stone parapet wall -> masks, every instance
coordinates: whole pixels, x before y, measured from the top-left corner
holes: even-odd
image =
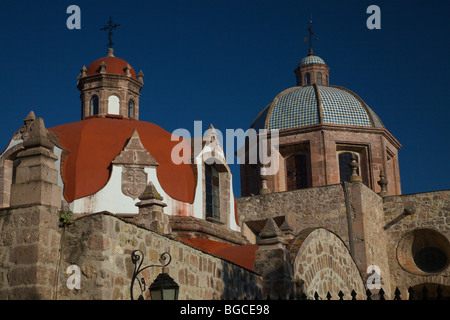
[[[143,266],[154,264],[160,264],[159,258],[162,253],[169,252],[172,257],[172,261],[168,267],[170,276],[180,285],[179,299],[198,299],[202,300],[215,299],[226,299],[248,297],[254,297],[259,294],[260,277],[255,273],[166,236],[136,226],[111,215],[95,214],[78,220],[64,232],[62,254],[58,290],[58,299],[130,299],[130,285],[134,266],[131,261],[131,253],[135,250],[141,250],[144,255]],[[81,270],[81,288],[72,290],[68,289],[65,283],[68,276],[65,271],[69,265],[78,265]],[[142,274],[147,285],[151,284],[158,274],[162,271],[160,267],[146,269]],[[139,297],[138,286],[135,283],[134,298]]]
[[[180,285],[179,299],[197,299],[202,300],[219,299],[250,298],[261,297],[261,277],[253,272],[164,235],[140,227],[111,215],[99,213],[77,219],[74,223],[64,228],[59,227],[59,209],[45,206],[30,206],[20,208],[0,210],[0,299],[81,300],[101,299],[106,300],[127,300],[131,298],[130,287],[134,266],[131,260],[131,253],[135,250],[140,250],[145,255],[142,267],[155,264],[160,265],[159,259],[162,253],[167,252],[171,254],[172,260],[168,268],[170,276]],[[159,266],[142,271],[139,277],[143,276],[148,287],[162,270]],[[80,289],[67,284],[76,284],[72,280],[77,268],[80,272]],[[139,293],[137,282],[134,287],[134,298],[138,299]],[[145,297],[149,298],[147,289]]]

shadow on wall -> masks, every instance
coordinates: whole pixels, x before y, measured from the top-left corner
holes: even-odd
[[[261,299],[262,294],[259,282],[259,275],[243,268],[226,261],[222,261],[222,269],[217,272],[223,273],[218,275],[222,279],[224,286],[220,299],[225,300],[250,300]]]

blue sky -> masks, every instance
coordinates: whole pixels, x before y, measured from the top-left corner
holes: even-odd
[[[202,120],[204,131],[212,124],[223,132],[227,129],[247,129],[258,114],[280,92],[295,85],[294,68],[308,52],[307,43],[303,42],[311,15],[314,23],[313,30],[320,39],[313,44],[315,54],[323,58],[330,68],[330,84],[346,87],[359,95],[380,117],[386,127],[402,145],[399,156],[403,194],[449,189],[449,138],[450,2],[440,0],[418,1],[305,1],[277,0],[180,1],[176,0],[144,1],[55,1],[4,1],[0,2],[1,66],[1,87],[0,150],[4,148],[30,110],[43,117],[47,127],[80,120],[81,106],[76,78],[82,66],[106,55],[107,34],[99,29],[106,24],[110,15],[120,26],[113,36],[115,55],[128,61],[136,71],[142,70],[145,75],[140,104],[140,120],[156,123],[171,133],[179,127],[194,131],[194,121]],[[381,30],[370,30],[366,27],[367,7],[374,4],[381,8]],[[66,8],[73,3],[81,8],[81,30],[68,30]],[[238,166],[233,164],[235,195],[240,195]]]

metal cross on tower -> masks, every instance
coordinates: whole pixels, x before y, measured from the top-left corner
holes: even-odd
[[[309,55],[313,55],[312,42],[313,38],[312,37],[314,33],[313,34],[312,27],[313,22],[314,21],[310,20],[310,26],[308,27],[309,37]],[[305,43],[307,40],[307,38],[304,38]],[[313,40],[319,40],[319,38],[317,38]]]
[[[111,17],[109,17],[109,24],[99,30],[106,31],[108,31],[108,37],[109,43],[106,45],[110,48],[112,48],[113,44],[114,44],[111,39],[112,33],[113,30],[117,28],[121,24],[113,24]]]

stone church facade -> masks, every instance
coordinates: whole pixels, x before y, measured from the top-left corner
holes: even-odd
[[[222,146],[215,143],[216,135],[212,126],[208,136],[174,140],[171,134],[155,124],[139,120],[139,98],[144,84],[142,71],[138,73],[124,60],[116,57],[111,47],[107,55],[82,68],[78,80],[81,102],[81,121],[47,128],[43,119],[30,112],[0,155],[0,299],[129,299],[133,272],[132,253],[139,249],[144,255],[144,265],[158,264],[161,255],[166,251],[173,257],[167,271],[180,287],[179,299],[292,299],[324,297],[329,293],[334,300],[341,291],[345,299],[364,299],[368,288],[376,296],[381,287],[389,299],[398,287],[406,300],[408,288],[440,288],[444,297],[450,297],[450,190],[401,195],[398,155],[401,145],[384,126],[377,114],[350,90],[329,84],[329,66],[311,50],[295,70],[297,85],[280,93],[253,121],[252,129],[279,130],[277,161],[280,169],[274,174],[267,175],[263,163],[243,164],[241,168],[242,198],[235,198],[232,187],[232,177]],[[71,288],[67,283],[70,266],[79,267],[80,288]],[[174,163],[171,152],[180,145],[191,153],[183,155],[187,161]],[[161,268],[148,268],[142,275],[148,285],[161,273]],[[201,149],[193,148],[200,138]]]

